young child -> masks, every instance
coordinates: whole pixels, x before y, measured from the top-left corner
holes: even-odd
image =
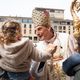
[[[50,58],[51,57],[51,53],[54,52],[55,52],[55,47],[51,45],[48,46],[44,53],[44,54],[36,49],[31,41],[27,38],[23,38],[21,32],[21,24],[17,22],[13,21],[8,21],[4,23],[2,27],[2,36],[0,36],[0,69],[1,67],[0,74],[0,78],[4,78],[2,80],[4,79],[9,80],[29,80],[30,76],[29,72],[31,59],[38,61],[44,61]]]

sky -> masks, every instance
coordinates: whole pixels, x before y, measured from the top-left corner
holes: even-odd
[[[63,9],[64,11],[64,18],[67,19],[72,19],[72,17],[70,11],[70,7],[72,0],[0,0],[0,16],[11,16],[26,17],[31,17],[32,15],[32,10],[36,7],[48,8],[55,9]]]

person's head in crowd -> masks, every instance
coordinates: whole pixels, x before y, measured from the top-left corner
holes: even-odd
[[[47,10],[43,10],[33,9],[32,14],[32,18],[34,26],[35,27],[37,36],[41,39],[39,40],[46,40],[44,41],[51,39],[53,36],[54,31],[53,30],[51,26],[50,17],[49,12]]]

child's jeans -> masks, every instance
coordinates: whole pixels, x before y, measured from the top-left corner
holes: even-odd
[[[1,79],[1,77],[5,79],[6,80],[29,80],[30,76],[29,71],[25,72],[8,72],[6,70],[2,76],[0,76]]]

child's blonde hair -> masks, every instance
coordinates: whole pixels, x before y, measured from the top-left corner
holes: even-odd
[[[19,40],[20,40],[21,36],[21,27],[20,23],[12,21],[8,21],[4,23],[2,27],[2,36],[0,40],[2,40],[3,43],[8,44],[13,43]]]

